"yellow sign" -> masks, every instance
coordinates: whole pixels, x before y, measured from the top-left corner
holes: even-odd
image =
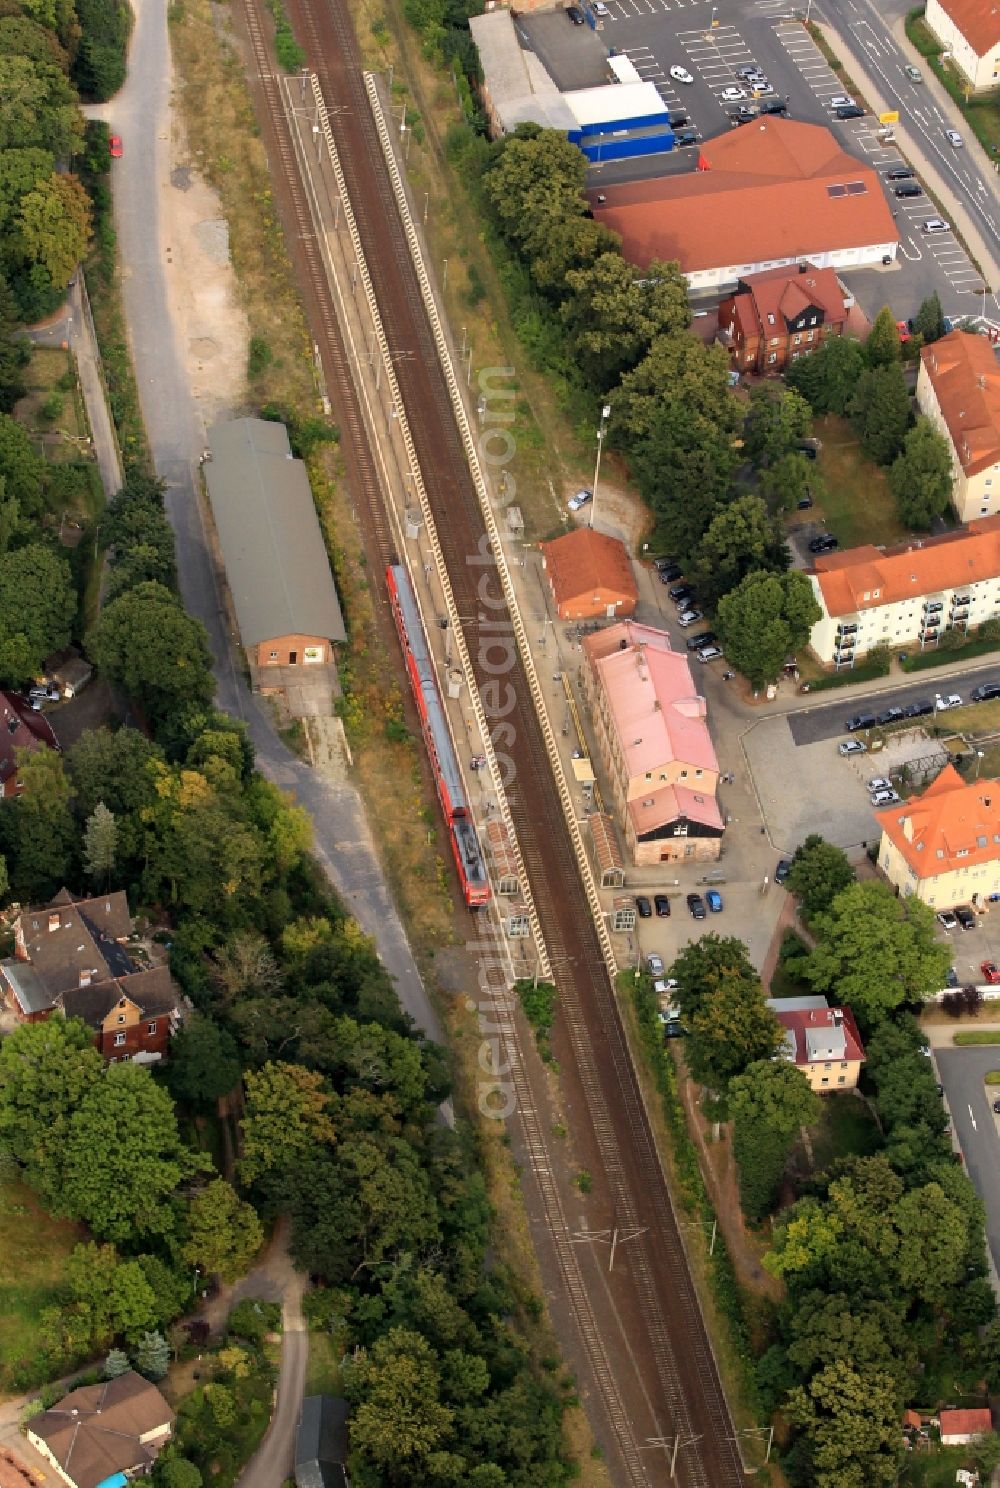
[[[900,116],[898,110],[894,111],[888,111],[879,115],[879,122],[884,125],[894,124],[899,121]]]

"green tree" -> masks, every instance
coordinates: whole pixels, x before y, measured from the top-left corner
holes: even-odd
[[[163,1379],[169,1369],[170,1359],[170,1350],[166,1339],[157,1331],[144,1332],[138,1343],[134,1358],[136,1370],[153,1382]]]
[[[240,1200],[230,1185],[223,1178],[217,1178],[195,1194],[187,1215],[188,1235],[182,1250],[184,1259],[203,1273],[230,1282],[246,1272],[263,1241],[263,1230],[251,1205]]]
[[[132,1368],[127,1354],[123,1350],[116,1348],[109,1351],[105,1361],[104,1370],[104,1377],[109,1380],[116,1378],[128,1372]]]
[[[847,413],[866,365],[865,353],[860,343],[852,337],[833,336],[826,339],[815,352],[792,363],[786,371],[786,384],[806,398],[815,415],[833,413],[842,416]]]
[[[0,150],[37,146],[46,150],[57,158],[68,158],[79,152],[83,142],[83,122],[72,88],[58,67],[50,63],[30,60],[24,56],[0,55]]]
[[[196,1012],[189,1016],[171,1042],[170,1059],[164,1071],[168,1086],[175,1100],[183,1104],[203,1108],[212,1107],[220,1097],[229,1093],[239,1082],[241,1071],[238,1049],[232,1035],[205,1015]]]
[[[155,1488],[203,1488],[203,1475],[191,1460],[179,1457],[164,1458],[161,1453],[154,1467],[152,1478]]]
[[[828,910],[839,892],[855,881],[856,876],[843,850],[826,841],[818,834],[810,834],[795,852],[787,884],[789,891],[797,895],[807,919]]]
[[[641,492],[657,517],[657,544],[685,559],[693,556],[705,531],[727,496],[738,457],[732,441],[732,431],[705,417],[690,414],[681,402],[663,400],[653,409],[648,432],[636,442],[629,439],[630,463]]]
[[[14,892],[22,902],[43,902],[73,877],[77,831],[68,800],[68,786],[61,757],[55,751],[43,750],[32,753],[17,748],[15,758],[21,791],[0,816],[0,842],[6,850]]]
[[[143,1066],[122,1062],[106,1068],[98,1081],[92,1084],[70,1117],[63,1190],[65,1210],[86,1222],[97,1235],[116,1241],[129,1241],[144,1235],[170,1235],[176,1223],[171,1199],[182,1182],[212,1165],[207,1155],[190,1151],[181,1142],[172,1103]]]
[[[5,276],[0,272],[0,412],[7,414],[11,412],[18,401],[25,393],[24,369],[26,362],[27,348],[16,335],[20,322],[17,306]],[[5,230],[0,217],[0,234]],[[4,155],[0,152],[0,171]],[[0,478],[2,478],[2,465],[0,465]]]
[[[745,454],[758,466],[770,465],[792,452],[798,443],[808,434],[811,423],[811,409],[806,400],[793,389],[788,388],[775,391],[770,384],[762,384],[752,389],[744,436]]]
[[[758,487],[760,495],[772,511],[788,511],[796,509],[798,503],[810,494],[818,496],[821,481],[815,470],[814,465],[805,454],[793,451],[780,457],[770,466],[762,472]]]
[[[455,1414],[440,1401],[441,1383],[437,1362],[426,1340],[413,1331],[394,1327],[367,1351],[356,1354],[344,1368],[345,1391],[354,1408],[352,1412],[352,1447],[359,1455],[390,1475],[390,1481],[404,1471],[415,1481],[432,1453],[451,1439]]]
[[[20,1164],[26,1183],[38,1193],[45,1207],[56,1213],[63,1212],[64,1182],[72,1117],[103,1074],[103,1061],[94,1046],[91,1030],[79,1020],[55,1018],[36,1024],[21,1024],[0,1042],[0,1140]]]
[[[561,305],[561,316],[574,351],[589,386],[602,390],[613,388],[624,372],[636,366],[659,334],[685,334],[690,319],[686,282],[677,264],[653,264],[641,271],[625,261],[618,249],[606,252],[584,267],[568,270],[564,284],[572,293]]]
[[[818,939],[807,964],[807,977],[816,989],[851,1007],[862,1020],[870,1024],[905,1001],[918,1002],[943,986],[951,957],[950,948],[936,941],[933,912],[913,896],[899,900],[889,884],[870,880],[849,885],[836,896],[827,912],[816,916],[813,928]]]
[[[721,346],[706,347],[694,337],[686,335],[657,335],[643,360],[622,378],[621,387],[614,400],[610,429],[612,439],[626,445],[648,438],[661,420],[664,399],[674,403],[686,420],[704,421],[716,427],[716,437],[727,434],[733,438],[741,420],[741,409],[729,385],[729,358]]]
[[[64,290],[83,256],[91,235],[91,210],[88,195],[74,176],[54,174],[44,181],[39,181],[21,201],[14,225],[15,247],[27,260],[43,267],[55,289]]]
[[[924,344],[929,344],[941,338],[945,333],[944,316],[937,290],[923,300],[914,319],[914,332],[920,335]]]
[[[678,984],[676,999],[684,1016],[689,1019],[700,1006],[704,998],[719,981],[732,977],[747,980],[756,975],[745,944],[736,937],[722,937],[711,933],[687,944],[674,961],[669,972]]]
[[[758,689],[777,678],[786,660],[807,643],[812,627],[822,616],[808,577],[796,571],[779,574],[757,572],[747,575],[738,586],[719,601],[717,616],[718,633],[727,658]]]
[[[707,988],[689,1019],[690,1036],[686,1048],[687,1063],[693,1078],[719,1092],[725,1092],[731,1080],[757,1061],[771,1058],[783,1043],[783,1031],[773,1011],[768,1006],[758,977],[754,974],[718,977]]]
[[[735,588],[748,573],[782,570],[788,567],[787,548],[762,499],[755,494],[746,494],[725,505],[712,520],[700,541],[696,555],[689,567],[691,578],[708,604],[713,606],[721,596]]]
[[[177,707],[207,707],[213,693],[211,663],[204,626],[186,613],[180,600],[160,584],[144,582],[105,606],[90,639],[90,654],[110,678],[141,699],[154,718],[161,719]]]
[[[731,1080],[728,1093],[729,1109],[734,1121],[734,1153],[739,1167],[741,1200],[744,1212],[753,1222],[761,1219],[773,1206],[795,1135],[802,1126],[812,1124],[818,1117],[819,1101],[802,1072],[796,1067],[783,1061],[765,1060],[749,1064],[743,1072]]]
[[[239,1167],[242,1181],[249,1185],[272,1170],[288,1171],[317,1144],[331,1142],[335,1134],[330,1114],[331,1098],[322,1076],[295,1065],[284,1063],[268,1063],[261,1071],[247,1072],[245,1110],[242,1126],[243,1148]]]
[[[894,1298],[886,1300],[865,1299],[843,1293],[814,1291],[802,1296],[788,1318],[788,1356],[802,1378],[807,1378],[830,1362],[842,1361],[862,1370],[875,1369],[892,1375],[901,1398],[906,1398],[917,1376],[918,1352],[908,1320],[905,1300]]]
[[[114,815],[101,801],[86,822],[84,837],[84,867],[89,877],[108,885],[116,859],[118,828]]]
[[[32,146],[0,152],[0,228],[5,234],[9,232],[17,214],[21,202],[32,190],[38,182],[48,180],[53,174],[55,161],[51,151]],[[0,36],[5,25],[15,18],[7,17],[0,21]]]
[[[970,1226],[978,1218],[981,1233],[982,1216],[973,1214],[946,1194],[939,1183],[932,1182],[910,1191],[900,1198],[893,1215],[894,1226],[899,1238],[896,1266],[901,1289],[932,1305],[943,1305],[953,1293],[967,1282],[967,1267],[970,1250]]]
[[[40,670],[44,658],[69,642],[77,601],[68,564],[40,542],[25,547],[0,555],[0,677],[6,685],[21,683]]]
[[[901,364],[895,362],[869,369],[861,375],[850,410],[864,450],[877,464],[890,465],[902,449],[910,418],[910,398]]]
[[[811,1482],[817,1488],[874,1488],[895,1483],[901,1454],[899,1415],[901,1404],[892,1375],[881,1370],[856,1370],[849,1361],[838,1360],[817,1371],[806,1388],[798,1387],[790,1392],[785,1410],[791,1423],[805,1433],[812,1470]]]
[[[17,501],[22,512],[29,516],[39,515],[42,508],[42,496],[45,471],[44,460],[37,452],[26,429],[5,412],[0,417],[0,476],[4,478],[5,495]]]
[[[157,1319],[156,1299],[138,1260],[121,1260],[113,1245],[97,1245],[91,1242],[75,1247],[66,1264],[66,1279],[75,1302],[86,1308],[92,1322],[93,1339],[99,1343],[121,1335],[134,1343]]]
[[[929,530],[936,519],[944,514],[951,500],[954,477],[950,445],[928,419],[918,414],[914,426],[906,434],[901,452],[890,467],[889,481],[901,520],[911,527],[920,530]]]
[[[892,311],[886,306],[879,311],[872,325],[865,347],[865,356],[868,366],[872,368],[887,366],[901,361],[901,346],[899,332]]]

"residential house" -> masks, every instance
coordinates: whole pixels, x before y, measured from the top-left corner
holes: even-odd
[[[88,685],[93,675],[93,666],[82,658],[77,648],[71,646],[54,653],[45,659],[43,666],[44,674],[58,687],[64,699],[70,699],[76,696]]]
[[[203,470],[240,635],[256,685],[262,685],[269,669],[334,665],[334,647],[346,641],[346,631],[304,462],[293,458],[284,424],[259,419],[243,418],[214,425],[208,433],[209,447]]]
[[[620,235],[625,260],[645,269],[653,259],[678,261],[692,290],[726,289],[761,271],[805,263],[815,269],[865,267],[895,260],[899,236],[877,171],[847,154],[828,127],[766,115],[750,124],[703,142],[697,170],[620,184],[604,183],[586,192],[594,217]]]
[[[991,1434],[993,1430],[991,1410],[985,1407],[976,1409],[944,1409],[939,1412],[939,1423],[942,1446],[964,1445],[979,1437]]]
[[[338,1396],[308,1396],[303,1399],[295,1446],[295,1488],[350,1488],[346,1467],[348,1450],[348,1422],[349,1407],[347,1401]]]
[[[978,907],[1000,894],[1000,780],[984,779],[966,783],[949,762],[924,793],[875,814],[882,833],[877,862],[890,883],[904,896],[914,895],[937,911],[966,903]]]
[[[947,630],[969,631],[1000,615],[1000,514],[970,522],[964,529],[887,548],[869,545],[817,557],[809,575],[822,615],[810,633],[810,647],[822,662],[840,667],[852,665],[855,659],[876,647],[933,646]]]
[[[843,335],[854,301],[832,268],[818,269],[804,263],[741,276],[734,293],[721,302],[718,313],[718,339],[728,349],[734,370],[759,375],[782,372],[788,363],[818,348],[828,337]]]
[[[820,1094],[856,1089],[865,1055],[852,1010],[848,1007],[829,1007],[823,997],[817,995],[798,998],[768,1000],[768,1006],[774,1010],[785,1031],[785,1044],[778,1057],[796,1064],[806,1077],[812,1089]]]
[[[706,700],[697,693],[687,656],[673,651],[667,633],[626,619],[584,638],[583,686],[594,724],[598,754],[607,774],[619,820],[623,823],[628,850],[637,865],[683,860],[715,860],[720,856],[724,822],[717,800],[719,766],[708,727]]]
[[[74,1488],[123,1488],[130,1477],[148,1474],[160,1449],[170,1438],[174,1414],[159,1390],[133,1370],[113,1379],[73,1390],[54,1406],[29,1419],[25,1428],[28,1441],[53,1467],[60,1480]]]
[[[638,589],[627,550],[620,540],[581,526],[541,546],[543,566],[547,574],[560,620],[574,620],[597,617],[625,618],[633,615],[638,599]]]
[[[950,446],[954,473],[952,503],[961,522],[968,522],[977,517],[1000,513],[1000,370],[993,345],[987,338],[956,329],[934,343],[921,349],[916,395],[919,408],[943,435]]]
[[[0,692],[0,795],[6,799],[20,794],[22,783],[18,777],[18,750],[30,754],[44,748],[60,749],[59,744],[49,722],[41,712],[36,712],[24,697],[10,692]]]
[[[131,1059],[147,1064],[162,1059],[181,1016],[178,996],[167,966],[144,967],[135,962],[127,946],[134,927],[124,891],[77,900],[64,888],[47,907],[23,910],[14,922],[15,957],[0,962],[0,987],[10,1008],[22,1022],[39,1022],[55,1014],[80,1018],[93,1030],[95,1044],[108,1061]]]
[[[946,49],[950,50],[952,60],[974,92],[1000,88],[1000,0],[927,0],[924,22]]]

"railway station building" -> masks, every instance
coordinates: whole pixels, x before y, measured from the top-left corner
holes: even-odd
[[[620,540],[581,526],[540,547],[544,564],[560,620],[575,620],[591,618],[629,618],[634,613],[638,598],[638,588],[626,548]]]
[[[720,857],[724,823],[717,799],[719,766],[708,726],[706,700],[697,693],[686,654],[673,651],[667,633],[626,619],[583,639],[583,685],[594,723],[598,754],[609,779],[617,816],[623,827],[629,856],[637,867],[675,861],[714,861]]]
[[[301,669],[335,668],[335,647],[346,640],[346,631],[305,465],[292,455],[285,426],[280,423],[246,417],[212,426],[203,468],[222,561],[243,646],[255,688],[279,691]]]

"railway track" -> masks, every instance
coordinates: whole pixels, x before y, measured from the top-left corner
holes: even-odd
[[[548,1161],[546,1141],[522,1064],[512,1060],[512,1073],[531,1164],[571,1308],[616,1450],[621,1481],[639,1488],[666,1479],[665,1463],[676,1446],[676,1480],[690,1488],[730,1488],[744,1479],[735,1436],[692,1284],[679,1228],[648,1124],[617,1008],[524,673],[516,658],[509,679],[520,701],[511,755],[517,772],[507,793],[559,992],[562,1079],[581,1151],[592,1154],[592,1171],[607,1189],[612,1224],[627,1240],[613,1274],[601,1282],[631,1357],[611,1357],[598,1320],[602,1299],[593,1300],[593,1263],[587,1276]],[[342,167],[383,320],[391,331],[398,383],[434,512],[438,533],[480,684],[493,680],[478,661],[479,567],[469,567],[485,530],[370,110],[351,20],[343,0],[290,0],[291,17],[335,120]],[[257,68],[264,129],[289,244],[343,432],[342,448],[370,557],[383,570],[396,554],[359,402],[283,107],[279,81],[271,72],[259,0],[243,0],[242,9]]]

